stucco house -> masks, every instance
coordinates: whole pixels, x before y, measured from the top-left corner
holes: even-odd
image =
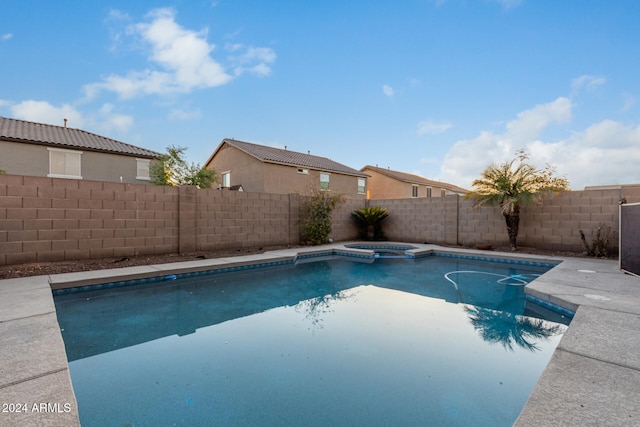
[[[360,169],[360,171],[370,176],[368,180],[368,198],[373,199],[389,199],[441,197],[452,194],[463,195],[469,191],[452,184],[428,179],[415,175],[380,167],[367,165]]]
[[[282,149],[231,139],[224,139],[215,150],[204,166],[215,169],[219,174],[220,188],[229,189],[240,186],[244,191],[280,194],[305,193],[312,189],[317,189],[343,194],[349,198],[366,198],[367,174],[324,157]]]
[[[131,183],[150,183],[149,165],[152,160],[160,156],[160,153],[138,147],[78,129],[70,128],[66,126],[58,126],[0,117],[0,168],[10,174],[21,175]]]

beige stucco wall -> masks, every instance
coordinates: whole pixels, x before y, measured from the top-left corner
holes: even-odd
[[[366,169],[362,171],[371,176],[368,180],[369,199],[391,199],[412,198],[413,184],[397,180],[374,170]],[[418,198],[423,198],[427,197],[427,189],[431,187],[432,191],[431,197],[441,197],[443,188],[435,186],[430,187],[418,184]]]
[[[264,170],[260,161],[236,149],[225,144],[218,152],[215,157],[205,166],[217,170],[219,176],[226,172],[230,172],[231,180],[230,186],[242,185],[244,191],[257,192],[265,192],[264,179]],[[221,184],[220,177],[217,184]]]
[[[8,174],[39,176],[46,176],[49,170],[49,155],[45,146],[5,141],[0,140],[0,169],[4,169]]]
[[[149,181],[136,179],[137,169],[137,161],[135,157],[106,153],[83,150],[69,150],[82,152],[81,159],[81,167],[82,179],[102,181],[130,183],[148,183]],[[4,141],[0,141],[0,168],[11,174],[47,177],[49,171],[49,151],[46,146],[42,145]]]
[[[230,171],[231,181],[231,186],[242,185],[243,190],[249,192],[259,192],[277,194],[305,194],[310,189],[318,189],[320,185],[320,175],[321,171],[307,168],[308,174],[298,172],[299,167],[262,162],[236,148],[225,145],[221,148],[213,159],[206,166],[214,169],[220,174]],[[366,194],[358,194],[357,190],[358,178],[354,176],[341,174],[333,172],[321,172],[330,174],[330,192],[345,194],[348,198],[365,199]]]

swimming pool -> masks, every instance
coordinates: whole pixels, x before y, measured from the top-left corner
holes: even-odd
[[[227,273],[220,273],[54,296],[83,425],[498,425],[512,425],[569,323],[559,315],[554,322],[537,318],[538,308],[526,301],[523,285],[551,267],[510,263],[489,263],[455,257],[432,256],[419,259],[387,259],[365,260],[336,258]]]

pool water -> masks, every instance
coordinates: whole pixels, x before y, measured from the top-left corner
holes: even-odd
[[[348,259],[333,259],[234,273],[223,273],[124,287],[54,296],[83,426],[267,426],[296,425],[315,426],[462,425],[510,426],[514,422],[567,327],[568,319],[545,320],[530,316],[537,312],[525,299],[523,285],[549,268],[432,256],[420,260],[378,259],[371,264]]]

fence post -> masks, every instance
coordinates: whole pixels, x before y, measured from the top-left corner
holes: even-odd
[[[299,222],[300,202],[300,195],[295,193],[289,193],[289,225],[288,223],[289,231],[289,235],[288,239],[290,245],[295,245],[299,244],[300,240],[300,226]]]
[[[445,196],[444,206],[445,204],[445,223],[444,238],[446,244],[459,245],[459,210],[460,198],[458,194]]]
[[[178,211],[179,253],[186,253],[198,251],[197,238],[197,187],[193,186],[180,186],[178,194]]]

